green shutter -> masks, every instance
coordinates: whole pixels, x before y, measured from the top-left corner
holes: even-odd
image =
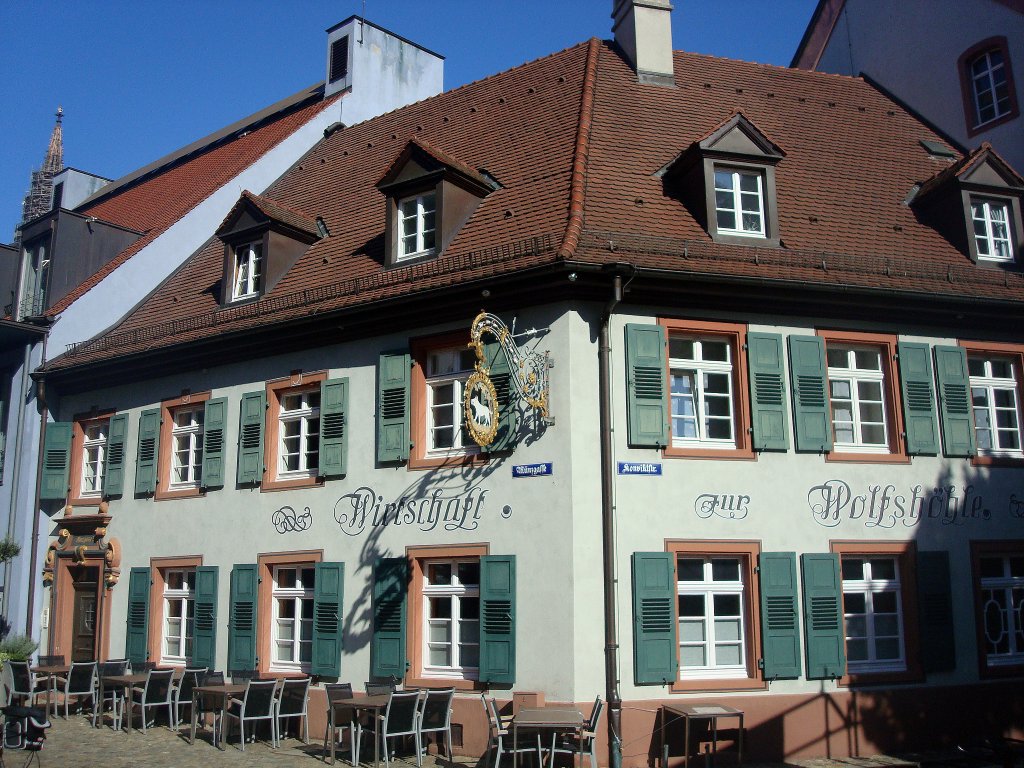
[[[196,569],[195,578],[193,611],[194,615],[194,630],[193,649],[191,661],[192,666],[214,669],[216,661],[216,632],[219,570],[217,566],[201,566]]]
[[[151,494],[155,492],[157,485],[157,473],[159,452],[160,414],[160,409],[149,409],[141,413],[139,421],[139,428],[135,482],[135,494]]]
[[[801,670],[801,653],[796,562],[795,552],[766,552],[759,555],[759,575],[763,655],[762,665],[764,680],[800,678]]]
[[[127,613],[126,648],[126,657],[133,663],[146,662],[148,655],[148,628],[150,593],[151,569],[147,567],[133,567],[130,572]]]
[[[327,380],[321,383],[319,469],[320,476],[341,476],[347,473],[347,437],[348,433],[347,422],[349,378]]]
[[[961,347],[941,346],[934,346],[935,365],[938,384],[939,407],[945,455],[949,457],[966,457],[976,455],[976,438],[974,429],[968,369],[965,351]]]
[[[400,462],[408,460],[410,451],[410,428],[411,358],[407,352],[380,353],[378,371],[377,425],[378,436],[377,449],[377,462]]]
[[[788,412],[786,401],[784,366],[784,349],[781,334],[747,333],[748,370],[751,406],[753,448],[758,451],[769,450],[787,451],[789,447]]]
[[[498,426],[495,438],[491,444],[483,447],[483,451],[493,453],[513,450],[515,446],[518,424],[517,398],[513,390],[513,380],[506,353],[499,343],[489,343],[484,346],[485,363],[489,369],[489,375],[497,393]]]
[[[69,422],[48,422],[45,429],[44,452],[40,490],[40,499],[66,499],[68,491],[69,465],[73,425]]]
[[[257,661],[256,641],[258,577],[257,564],[235,564],[231,572],[228,653],[228,671],[255,670]]]
[[[511,687],[515,683],[516,665],[516,559],[514,555],[490,555],[480,557],[480,621],[479,680],[494,685]]]
[[[897,346],[903,405],[907,454],[912,455],[936,455],[939,451],[938,427],[935,414],[935,401],[931,360],[929,345],[920,343],[899,342]]]
[[[406,668],[406,598],[409,580],[408,560],[403,557],[378,559],[374,570],[373,593],[373,631],[371,653],[371,677],[404,679]]]
[[[674,558],[670,552],[637,552],[632,555],[634,646],[634,667],[635,685],[674,683],[678,670],[678,652],[676,640],[676,607],[677,595]]]
[[[827,391],[827,375],[824,340],[820,337],[789,335],[790,381],[794,406],[794,422],[797,451],[830,452],[833,446],[832,429]]]
[[[845,628],[844,624],[841,580],[838,555],[834,553],[821,554],[801,554],[801,563],[803,590],[803,601],[807,679],[839,679],[845,672]]]
[[[314,595],[314,608],[311,674],[336,678],[340,676],[343,645],[343,633],[342,610],[344,590],[344,564],[340,562],[325,562],[316,564]]]
[[[952,671],[956,667],[955,636],[949,560],[948,551],[918,551],[917,556],[917,585],[920,653],[923,669],[927,672]]]
[[[264,425],[266,413],[266,391],[257,391],[243,394],[240,406],[240,414],[236,479],[237,485],[254,484],[262,482],[264,453]]]
[[[103,482],[103,491],[106,496],[119,496],[123,494],[125,446],[127,430],[127,414],[121,414],[113,415],[109,422],[105,456],[106,466]]]
[[[668,394],[666,382],[666,330],[659,325],[626,324],[625,329],[627,360],[627,387],[628,443],[630,447],[664,447],[668,445],[669,437]]]
[[[205,404],[204,421],[203,456],[201,474],[202,485],[207,488],[218,488],[224,486],[224,445],[227,411],[227,398],[223,397],[207,400]]]

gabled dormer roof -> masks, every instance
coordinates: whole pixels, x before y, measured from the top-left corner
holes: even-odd
[[[686,148],[657,172],[659,176],[669,175],[687,165],[698,156],[729,157],[757,160],[769,164],[775,164],[785,156],[784,151],[739,110],[735,110],[730,116],[720,122]]]
[[[438,147],[420,138],[411,138],[391,163],[375,185],[379,190],[386,193],[391,189],[411,182],[442,177],[482,196],[494,191],[495,187],[481,172]]]
[[[215,234],[220,238],[240,229],[256,224],[274,223],[316,239],[320,237],[315,218],[271,198],[259,195],[244,189],[239,199],[229,212]]]
[[[929,178],[922,184],[914,198],[915,202],[922,199],[954,180],[962,184],[969,184],[992,188],[1002,188],[1008,191],[1024,191],[1024,180],[998,153],[987,141],[970,153]]]

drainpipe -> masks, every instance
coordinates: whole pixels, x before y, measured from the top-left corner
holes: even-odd
[[[39,535],[40,531],[40,501],[46,424],[48,413],[46,394],[45,380],[41,378],[36,381],[37,395],[40,405],[40,443],[37,457],[36,478],[34,497],[32,510],[33,514],[33,521],[28,589],[26,615],[26,634],[31,638],[33,631],[33,621]],[[46,347],[48,339],[48,334],[43,339],[41,360],[46,361]]]
[[[613,490],[614,477],[612,435],[612,407],[610,389],[611,372],[609,323],[612,314],[622,298],[622,278],[617,273],[614,277],[612,296],[604,308],[601,323],[599,343],[599,374],[602,528],[604,592],[605,654],[606,697],[608,704],[608,743],[610,768],[620,768],[622,759],[621,716],[621,700],[619,691],[616,601],[615,556],[614,536],[615,528]]]

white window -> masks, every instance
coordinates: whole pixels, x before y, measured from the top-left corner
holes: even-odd
[[[715,201],[718,233],[757,237],[765,237],[763,181],[761,173],[721,169],[715,169]]]
[[[164,612],[162,654],[161,662],[178,665],[185,664],[192,655],[194,632],[194,586],[195,572],[193,568],[180,570],[169,570],[164,573]]]
[[[1002,50],[991,50],[980,55],[970,62],[970,72],[975,110],[976,126],[981,125],[1007,114],[1012,110]]]
[[[195,488],[200,486],[203,454],[204,420],[205,410],[203,405],[181,407],[174,410],[171,436],[172,444],[172,466],[169,488],[174,489]]]
[[[263,267],[262,243],[248,243],[236,247],[234,261],[234,271],[232,293],[232,301],[257,296],[261,287]]]
[[[280,394],[279,433],[279,467],[278,478],[317,476],[319,463],[320,389],[316,388],[292,393]]]
[[[82,471],[80,489],[80,496],[85,497],[93,497],[102,495],[106,464],[106,446],[109,421],[93,421],[83,425]]]
[[[986,454],[1022,457],[1021,418],[1018,396],[1018,376],[1017,365],[1011,359],[971,355],[968,360],[976,439],[979,451]]]
[[[733,348],[727,340],[714,338],[671,337],[669,343],[671,379],[672,446],[719,448],[735,448],[735,415],[733,395]]]
[[[742,678],[748,676],[746,665],[745,588],[743,581],[743,559],[735,556],[709,557],[687,556],[677,558],[680,675],[681,679],[717,677],[722,678]]]
[[[980,568],[981,608],[984,636],[984,650],[987,666],[1024,663],[1024,556],[1009,556],[981,556],[979,564]]]
[[[479,559],[424,561],[423,614],[425,618],[424,637],[424,676],[433,677],[476,679],[479,665],[479,626],[480,610],[479,587],[480,568]]]
[[[902,671],[906,669],[904,634],[902,613],[900,576],[897,557],[842,556],[841,563],[844,614],[848,668],[850,672]]]
[[[426,363],[426,413],[427,450],[434,452],[462,451],[475,444],[465,436],[463,427],[464,417],[463,399],[465,382],[473,371],[476,359],[474,351],[463,347],[429,351]]]
[[[884,398],[885,386],[881,351],[877,348],[827,344],[827,360],[832,423],[836,450],[880,453],[889,451],[888,430]]]
[[[971,204],[974,235],[979,259],[1004,262],[1013,260],[1013,249],[1009,232],[1010,210],[1008,203],[972,197]]]
[[[314,604],[315,569],[313,565],[298,566],[275,566],[274,570],[272,599],[273,605],[272,669],[308,671],[312,656],[312,647]]]
[[[398,202],[398,247],[397,260],[430,254],[435,249],[436,221],[436,197],[434,192],[405,198]]]

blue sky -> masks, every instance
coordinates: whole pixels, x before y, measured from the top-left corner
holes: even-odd
[[[0,223],[0,242],[10,242],[33,169],[41,166],[58,104],[64,106],[64,164],[111,178],[118,177],[323,78],[326,28],[355,13],[445,56],[445,88],[456,87],[594,37],[611,38],[611,0],[215,0],[58,0],[0,0]],[[674,0],[673,30],[674,48],[788,66],[817,0]]]

